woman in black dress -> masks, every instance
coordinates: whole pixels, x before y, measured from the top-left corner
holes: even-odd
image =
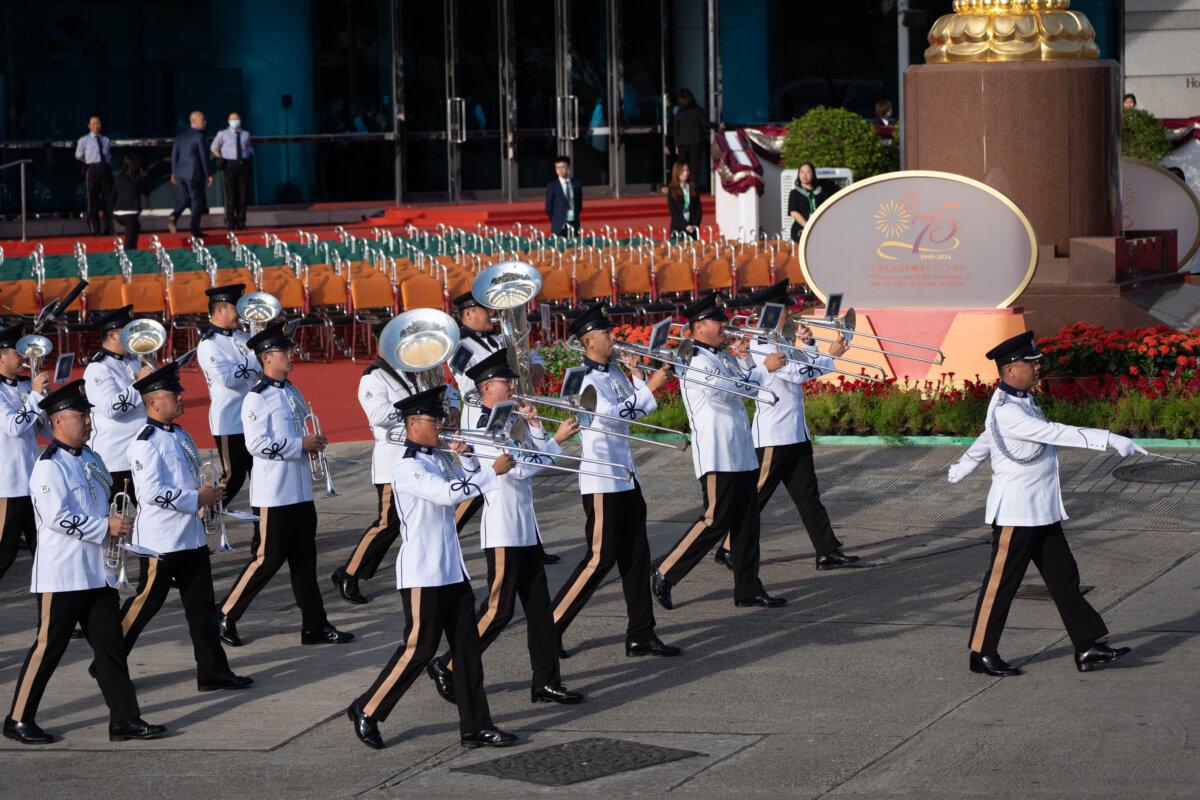
[[[702,216],[702,209],[699,191],[692,177],[689,164],[678,162],[673,165],[671,181],[668,190],[668,207],[670,214],[670,229],[673,237],[698,238]]]
[[[790,237],[794,243],[800,240],[803,228],[807,225],[808,220],[825,199],[825,190],[815,183],[815,167],[809,162],[803,162],[799,168],[795,185],[789,194],[788,203],[788,214],[793,220]]]

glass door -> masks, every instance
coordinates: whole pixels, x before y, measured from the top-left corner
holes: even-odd
[[[667,108],[664,51],[664,0],[616,0],[617,9],[618,68],[617,73],[619,124],[617,131],[617,186],[620,194],[649,193],[669,180],[664,120]]]
[[[501,101],[501,42],[503,35],[499,0],[449,0],[451,10],[447,32],[450,53],[446,115],[449,144],[449,174],[451,200],[497,199],[503,195],[504,183],[503,159],[505,154],[502,132],[507,104]]]
[[[613,63],[610,0],[561,0],[562,38],[560,44],[561,86],[563,90],[561,98],[560,146],[572,155],[572,172],[585,187],[591,187],[594,193],[608,194],[613,186],[612,117],[613,96],[612,73]]]
[[[513,106],[513,153],[516,176],[516,195],[532,196],[541,195],[554,176],[554,159],[560,153],[570,153],[563,140],[563,121],[564,99],[560,90],[560,0],[508,0],[512,22],[509,26],[509,60],[513,87],[506,97]]]
[[[445,0],[402,0],[396,12],[399,32],[398,36],[403,84],[403,105],[398,106],[400,146],[403,150],[403,179],[402,196],[405,201],[435,201],[451,199],[451,168],[449,156],[447,58],[449,52],[447,10]]]

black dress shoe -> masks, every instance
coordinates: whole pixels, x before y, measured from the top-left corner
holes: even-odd
[[[359,740],[371,748],[379,750],[384,748],[384,743],[379,731],[375,720],[365,714],[357,701],[345,710],[347,715],[354,724],[355,734]]]
[[[98,673],[96,665],[94,661],[89,664],[88,671],[89,676],[94,679],[98,680]]]
[[[566,705],[579,704],[583,699],[583,694],[568,690],[561,685],[531,686],[531,702],[535,703],[542,702],[551,702]]]
[[[245,689],[253,684],[253,679],[246,676],[240,676],[230,672],[203,680],[198,680],[197,691],[204,692],[222,690],[238,690]]]
[[[500,730],[494,726],[488,726],[474,733],[462,735],[460,740],[463,747],[476,748],[483,746],[496,747],[507,747],[517,744],[518,736]]]
[[[860,560],[859,556],[847,556],[838,549],[824,555],[816,557],[815,564],[818,571],[844,568]]]
[[[453,674],[438,658],[434,658],[426,668],[426,672],[433,681],[438,694],[449,703],[456,704],[456,697],[453,682]]]
[[[70,635],[70,639],[82,639],[86,637],[81,627],[77,626]]]
[[[985,674],[995,677],[1015,676],[1022,674],[1021,669],[1010,665],[997,654],[979,654],[971,651],[969,662],[970,672]]]
[[[32,745],[48,744],[54,742],[55,738],[43,730],[34,721],[24,722],[17,722],[10,717],[6,717],[3,724],[3,736],[23,744]]]
[[[343,567],[339,567],[331,576],[332,582],[344,600],[353,604],[365,604],[369,602],[367,598],[360,591],[358,578],[347,573]]]
[[[346,643],[354,640],[354,634],[337,630],[334,626],[327,623],[318,629],[302,631],[302,644],[306,645],[331,643],[336,644]]]
[[[558,564],[561,560],[561,556],[551,553],[547,552],[543,552],[543,563],[548,564]]]
[[[146,722],[139,717],[134,718],[120,722],[109,722],[109,739],[113,742],[126,741],[130,739],[145,740],[161,738],[166,733],[166,727],[161,725],[153,725]]]
[[[728,569],[733,570],[734,566],[731,551],[719,546],[714,553],[714,561],[718,564],[725,565]]]
[[[226,615],[222,614],[218,618],[218,627],[219,637],[221,641],[233,647],[241,647],[243,643],[236,629],[234,621],[228,619]]]
[[[1130,647],[1113,648],[1102,642],[1092,642],[1077,650],[1074,657],[1076,668],[1082,673],[1111,662],[1132,651]]]
[[[660,572],[656,571],[652,577],[652,594],[654,598],[664,609],[669,610],[673,609],[673,603],[671,595],[671,585]]]
[[[735,601],[736,607],[755,607],[772,608],[784,606],[787,602],[786,598],[770,596],[764,592],[754,597]]]
[[[637,642],[626,639],[625,650],[627,657],[648,656],[671,657],[679,656],[682,652],[680,647],[665,644],[653,632],[647,640]]]

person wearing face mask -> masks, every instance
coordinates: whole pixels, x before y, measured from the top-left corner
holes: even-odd
[[[242,128],[240,115],[236,112],[231,112],[228,117],[228,127],[218,132],[212,143],[211,150],[223,172],[222,184],[224,195],[226,229],[230,231],[245,230],[245,213],[249,194],[250,162],[253,152],[250,132]]]

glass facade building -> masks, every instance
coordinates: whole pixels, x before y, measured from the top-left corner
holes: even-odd
[[[669,171],[674,90],[688,86],[713,119],[731,125],[787,121],[817,105],[844,106],[870,117],[878,99],[898,99],[896,0],[334,0],[0,0],[0,162],[32,157],[29,201],[33,211],[78,210],[83,194],[72,146],[92,112],[101,115],[118,157],[135,154],[162,174],[172,138],[194,108],[206,111],[211,136],[236,109],[257,141],[252,198],[256,205],[370,200],[388,202],[516,199],[540,194],[552,174],[555,154],[568,153],[590,196],[636,194],[660,185]],[[1118,0],[1075,0],[1096,24],[1105,57],[1115,57]],[[950,0],[912,1],[926,13],[909,31],[913,61],[919,62],[930,20],[949,11]],[[0,213],[12,213],[14,178],[0,172]],[[154,206],[170,205],[175,197],[168,184],[151,196]]]

